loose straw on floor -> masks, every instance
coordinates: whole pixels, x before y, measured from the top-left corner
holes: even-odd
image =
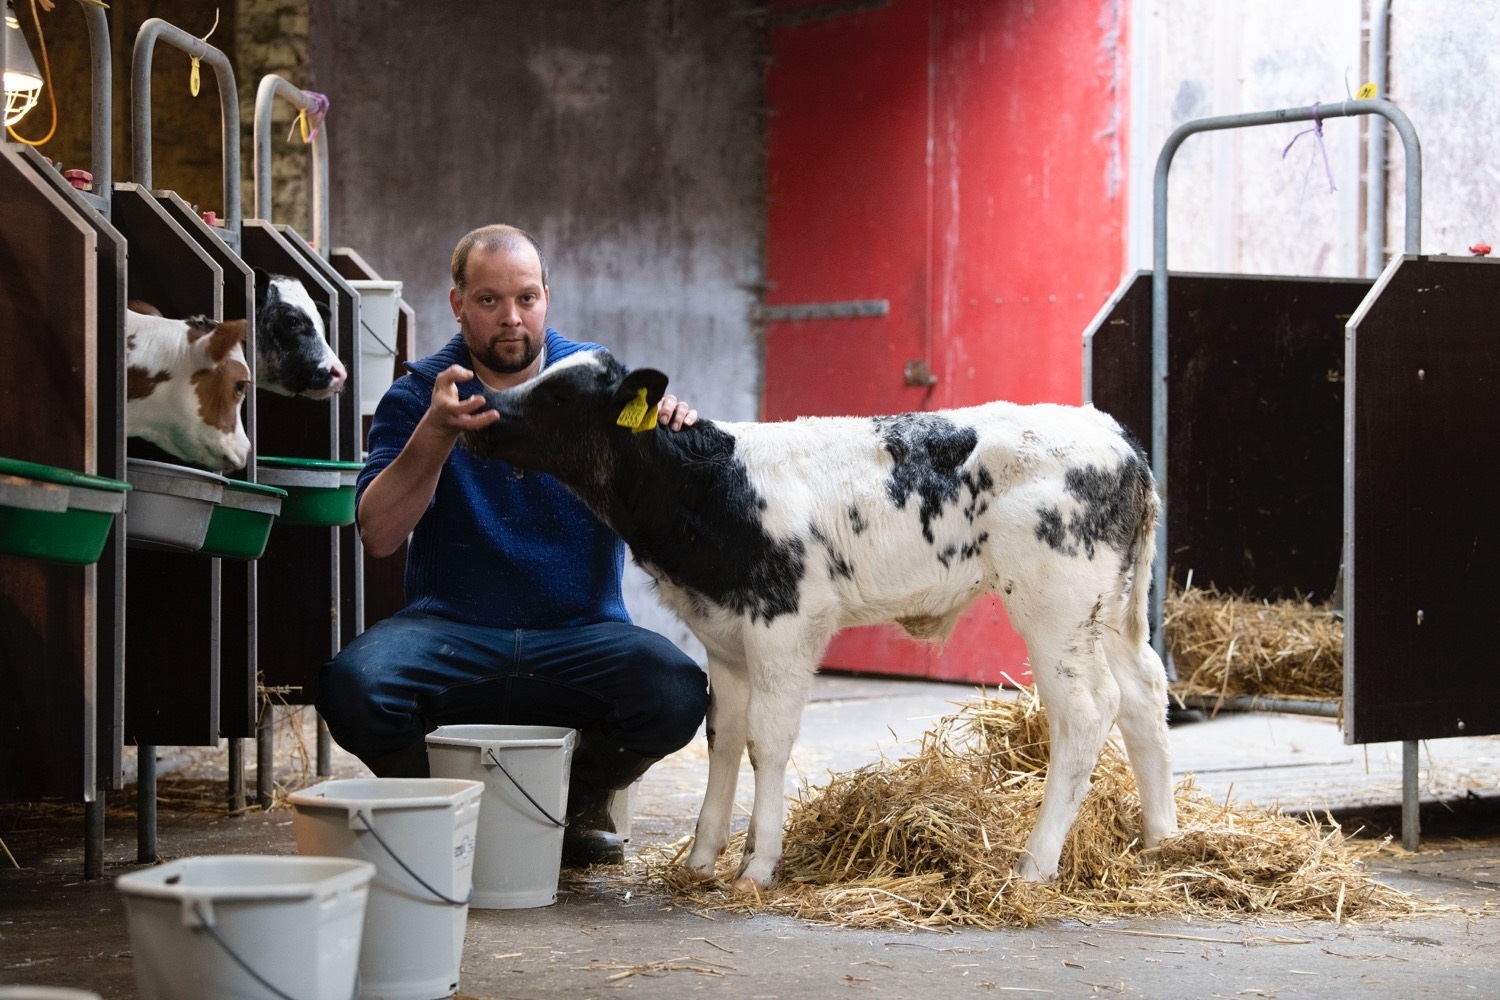
[[[803,792],[789,813],[783,860],[771,889],[752,895],[736,893],[729,885],[743,848],[743,833],[734,838],[713,881],[701,883],[679,864],[686,843],[645,849],[623,870],[607,876],[640,889],[643,881],[698,911],[772,912],[859,927],[1029,926],[1043,920],[1139,914],[1227,918],[1352,921],[1412,914],[1426,905],[1372,879],[1361,862],[1380,845],[1350,843],[1338,826],[1208,799],[1187,779],[1175,790],[1182,832],[1150,852],[1140,849],[1140,807],[1124,755],[1111,743],[1105,748],[1090,791],[1063,853],[1060,877],[1047,886],[1022,882],[1010,870],[1039,810],[1048,747],[1044,713],[1028,693],[1019,700],[980,699],[964,704],[924,736],[916,755],[832,776],[826,785]]]

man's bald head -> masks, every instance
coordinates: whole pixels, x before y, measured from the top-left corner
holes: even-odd
[[[530,234],[516,227],[503,224],[494,224],[475,229],[464,236],[456,246],[451,262],[451,274],[454,287],[461,295],[465,288],[469,258],[476,248],[485,251],[503,250],[514,252],[529,248],[535,253],[540,266],[543,288],[548,287],[548,266],[539,244]]]

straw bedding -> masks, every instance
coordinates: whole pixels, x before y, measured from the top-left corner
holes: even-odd
[[[1225,697],[1243,695],[1334,700],[1342,698],[1344,625],[1327,604],[1314,604],[1304,599],[1268,602],[1190,585],[1185,591],[1174,588],[1166,603],[1164,633],[1180,679],[1171,689],[1179,696]]]
[[[643,850],[622,874],[639,888],[642,877],[697,910],[767,911],[861,927],[1027,926],[1045,920],[1133,914],[1341,921],[1411,914],[1424,905],[1370,878],[1361,861],[1381,846],[1351,844],[1338,827],[1210,800],[1185,780],[1176,791],[1182,833],[1149,852],[1140,850],[1140,808],[1124,754],[1110,742],[1063,854],[1059,879],[1050,885],[1029,884],[1012,876],[1011,867],[1039,810],[1048,748],[1044,715],[1029,693],[1016,702],[982,698],[964,704],[925,734],[916,755],[833,776],[826,786],[803,791],[789,813],[783,860],[771,889],[751,898],[729,888],[745,835],[735,836],[714,880],[700,884],[678,863],[687,843]]]

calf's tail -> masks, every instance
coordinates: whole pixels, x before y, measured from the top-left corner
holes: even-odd
[[[1144,459],[1140,457],[1134,482],[1137,498],[1136,508],[1139,513],[1134,544],[1134,560],[1133,577],[1123,626],[1126,639],[1133,644],[1149,641],[1149,598],[1153,564],[1156,551],[1156,529],[1161,506],[1154,479]]]

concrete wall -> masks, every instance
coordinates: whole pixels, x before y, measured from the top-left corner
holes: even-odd
[[[310,210],[312,163],[311,147],[301,141],[300,132],[293,131],[297,111],[289,102],[278,99],[272,103],[271,127],[262,138],[270,150],[271,178],[269,204],[257,208],[254,197],[255,148],[254,141],[255,105],[261,79],[273,73],[299,89],[311,89],[308,79],[308,0],[237,0],[234,11],[236,47],[234,55],[238,79],[242,133],[242,201],[245,217],[269,217],[275,222],[290,225],[309,241],[314,237]]]
[[[422,354],[457,332],[447,301],[449,257],[456,240],[476,225],[499,221],[520,225],[538,237],[550,259],[551,324],[572,337],[601,341],[631,366],[651,365],[672,375],[673,389],[714,419],[753,419],[759,401],[759,334],[751,318],[762,278],[764,216],[761,27],[740,2],[654,0],[625,4],[605,0],[404,3],[376,0],[328,0],[311,5],[309,88],[330,96],[331,243],[354,247],[385,277],[404,281],[404,296],[416,309]],[[638,621],[699,652],[684,628],[660,609],[638,570],[627,577],[627,601]]]

